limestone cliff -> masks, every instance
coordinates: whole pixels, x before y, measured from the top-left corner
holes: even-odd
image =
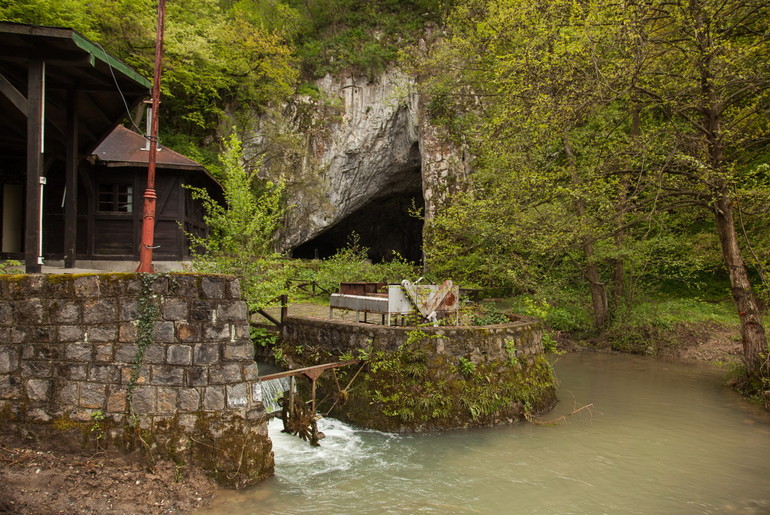
[[[428,218],[466,171],[466,164],[461,153],[442,138],[439,130],[431,125],[425,114],[425,100],[416,91],[413,79],[394,68],[373,81],[362,77],[326,77],[317,81],[313,94],[298,96],[279,114],[259,117],[244,134],[244,146],[248,155],[261,160],[258,165],[269,175],[281,174],[287,179],[290,203],[281,238],[282,250],[294,249],[300,257],[325,256],[344,245],[351,231],[359,234],[363,245],[374,249],[374,257],[387,257],[388,250],[394,250],[411,259],[420,259],[422,221],[409,213],[423,208]]]

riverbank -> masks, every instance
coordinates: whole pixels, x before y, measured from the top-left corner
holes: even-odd
[[[184,470],[167,461],[157,462],[150,468],[132,456],[100,453],[64,453],[47,449],[44,442],[26,442],[3,436],[0,440],[0,513],[19,514],[49,514],[53,513],[74,514],[171,514],[188,513],[211,502],[218,487],[198,469]]]
[[[170,514],[187,513],[210,503],[215,496],[218,487],[199,470],[182,470],[167,462],[159,462],[150,470],[133,456],[106,455],[102,453],[65,454],[46,447],[38,442],[27,442],[0,437],[0,513],[36,514],[51,513],[115,514],[120,513],[153,514],[159,513]],[[645,346],[635,346],[636,352],[669,359],[694,360],[722,363],[736,363],[740,361],[741,349],[737,327],[708,323],[695,324],[678,324],[647,333],[650,339]],[[562,350],[576,351],[582,348],[612,352],[615,345],[606,338],[576,342],[565,335],[557,337]],[[321,308],[306,307],[296,310],[318,311],[319,317]]]

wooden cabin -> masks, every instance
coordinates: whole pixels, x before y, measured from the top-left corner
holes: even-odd
[[[148,159],[148,142],[145,137],[122,126],[117,126],[92,153],[81,175],[78,222],[78,259],[95,260],[134,260],[139,258],[143,203],[143,196],[146,186]],[[202,235],[206,233],[201,202],[192,198],[191,192],[182,185],[188,185],[207,189],[212,197],[221,201],[222,195],[221,187],[202,165],[168,148],[160,147],[157,152],[155,189],[157,196],[153,259],[158,261],[169,260],[186,260],[189,256],[189,242],[186,234]]]
[[[68,266],[74,266],[76,258],[77,226],[79,173],[82,161],[121,120],[129,116],[129,111],[149,95],[150,82],[97,45],[71,29],[0,22],[0,175],[1,257],[23,259],[27,273],[40,272],[44,255],[60,255]],[[56,237],[49,242],[47,235]]]
[[[40,272],[44,260],[62,260],[66,267],[75,267],[77,260],[90,259],[137,260],[147,161],[143,137],[117,125],[130,117],[136,106],[149,97],[150,81],[72,29],[0,22],[0,259],[23,259],[27,273]],[[183,259],[187,254],[183,228],[195,232],[204,231],[200,206],[190,201],[189,192],[178,187],[183,183],[220,189],[213,179],[200,165],[164,148],[159,154],[157,187],[159,199],[155,260]]]

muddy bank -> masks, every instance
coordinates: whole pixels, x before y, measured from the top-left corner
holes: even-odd
[[[0,513],[25,514],[167,514],[186,513],[211,502],[218,487],[198,469],[182,469],[167,461],[156,463],[150,468],[129,456],[102,453],[74,454],[43,450],[44,445],[35,444],[35,448],[22,441],[5,438],[0,440]]]
[[[676,323],[669,326],[654,326],[656,325],[611,328],[598,337],[582,340],[574,338],[568,334],[559,334],[556,338],[560,349],[569,352],[584,349],[621,352],[668,359],[705,361],[717,364],[736,364],[741,362],[742,350],[739,327],[710,322],[700,323]]]

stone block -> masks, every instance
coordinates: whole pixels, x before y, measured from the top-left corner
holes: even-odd
[[[49,315],[52,323],[61,324],[76,324],[80,321],[81,309],[80,305],[76,302],[63,300],[54,300],[49,302]]]
[[[9,345],[0,345],[0,374],[10,373],[16,371],[19,363],[18,349]]]
[[[74,297],[73,276],[69,274],[62,274],[57,276],[48,275],[44,287],[44,296],[50,299],[66,299]]]
[[[200,276],[196,276],[174,275],[170,285],[170,291],[177,297],[188,299],[194,299],[198,298],[199,294],[198,281]]]
[[[44,311],[43,300],[35,298],[32,299],[16,301],[13,305],[14,317],[17,323],[21,325],[31,325],[42,324],[44,319]]]
[[[97,297],[100,293],[98,276],[94,275],[92,276],[86,276],[76,277],[73,282],[74,291],[76,296],[80,298]]]
[[[55,366],[55,373],[57,378],[73,381],[79,381],[86,380],[87,377],[88,365],[84,364],[64,363],[57,363]]]
[[[137,333],[136,324],[133,322],[126,322],[119,325],[119,336],[118,338],[120,342],[135,342],[137,337]]]
[[[202,366],[192,366],[185,369],[185,383],[187,387],[200,386],[205,386],[209,384],[208,375],[208,367]]]
[[[65,359],[70,361],[87,362],[92,360],[92,347],[90,344],[80,343],[67,343],[65,349]]]
[[[94,364],[90,366],[88,377],[89,381],[103,383],[118,384],[121,379],[121,370],[119,366],[110,364]]]
[[[234,301],[226,302],[219,304],[216,311],[217,321],[220,322],[243,322],[248,319],[248,310],[245,301],[236,300]]]
[[[96,326],[92,326],[88,331],[89,337],[89,341],[95,343],[113,342],[117,340],[118,330],[117,325],[100,325]]]
[[[50,422],[52,418],[45,410],[38,408],[34,408],[27,411],[27,419],[33,422],[39,423],[43,423]]]
[[[138,375],[136,380],[134,384],[146,384],[149,382],[150,372],[150,365],[142,365],[139,369]],[[121,369],[121,384],[127,385],[131,383],[131,378],[134,371],[134,366],[122,366]]]
[[[98,362],[114,362],[114,345],[111,343],[105,343],[101,344],[94,344],[95,356],[95,360]]]
[[[213,318],[217,304],[205,301],[195,301],[191,303],[190,314],[190,320],[200,322],[211,322]]]
[[[254,360],[254,345],[249,341],[241,341],[239,342],[224,344],[224,359],[233,361]]]
[[[210,341],[229,341],[231,338],[231,327],[229,324],[220,323],[216,324],[204,324],[203,339]]]
[[[199,337],[199,328],[197,324],[192,324],[185,322],[175,322],[176,334],[177,340],[184,342],[188,342],[197,341]]]
[[[251,362],[243,365],[243,379],[246,381],[256,381],[259,375],[258,372],[258,368],[256,362]]]
[[[157,294],[164,295],[168,292],[169,288],[169,281],[167,277],[162,275],[156,275],[153,279],[151,283],[149,288],[151,292]]]
[[[53,371],[53,361],[29,360],[23,360],[21,364],[21,369],[22,377],[29,378],[48,378],[52,377]]]
[[[153,365],[151,368],[151,384],[155,385],[174,386],[182,386],[184,382],[184,370],[182,367],[165,365]]]
[[[27,397],[30,401],[46,401],[50,392],[51,392],[52,381],[44,379],[28,379],[25,384],[25,389]]]
[[[153,340],[157,342],[175,342],[175,327],[173,322],[167,321],[159,321],[155,323],[153,330],[152,335]]]
[[[171,414],[177,412],[177,388],[172,388],[162,387],[157,389],[157,413],[162,414]]]
[[[84,340],[84,330],[81,326],[69,325],[62,325],[58,327],[58,338],[57,338],[59,342],[76,342]]]
[[[54,335],[56,331],[54,326],[32,326],[27,329],[27,341],[31,343],[50,343],[56,340],[55,339]]]
[[[185,320],[188,318],[189,304],[186,300],[177,298],[169,298],[164,301],[162,307],[161,311],[163,319],[169,321],[176,321]]]
[[[0,399],[9,399],[20,400],[21,394],[20,381],[18,377],[5,375],[7,376],[0,376]]]
[[[9,327],[7,328],[0,328],[0,342],[7,344],[17,344],[22,343],[26,340],[27,334],[25,330],[22,330],[15,327]]]
[[[145,347],[144,354],[142,362],[149,364],[163,364],[165,361],[167,344],[154,343]]]
[[[228,281],[228,298],[235,299],[240,299],[242,295],[240,285],[240,281],[237,279],[232,279]]]
[[[213,277],[201,277],[201,293],[203,298],[210,299],[223,299],[225,295],[225,286],[223,278]]]
[[[26,359],[61,360],[64,349],[62,345],[47,343],[40,344],[29,344],[23,345],[23,358]]]
[[[114,391],[111,389],[107,399],[106,409],[108,413],[122,413],[126,412],[126,392],[122,389]]]
[[[235,339],[240,340],[242,339],[250,341],[251,337],[250,332],[250,328],[248,323],[244,322],[245,323],[238,323],[232,324],[234,328],[234,333]]]
[[[138,300],[132,299],[122,299],[120,305],[120,310],[119,321],[124,322],[138,320],[139,316],[139,304]]]
[[[141,293],[142,289],[142,281],[137,277],[124,281],[125,294],[129,296],[137,296]]]
[[[106,385],[95,383],[84,382],[80,384],[79,401],[79,406],[82,408],[104,410],[106,403]]]
[[[211,386],[203,389],[203,410],[208,411],[222,411],[225,407],[225,391],[223,386]]]
[[[187,345],[169,345],[167,350],[166,363],[170,365],[192,365],[192,347]]]
[[[138,386],[133,389],[132,400],[134,409],[137,414],[154,414],[156,411],[156,387],[148,386]]]
[[[209,366],[209,380],[210,384],[229,384],[241,382],[243,380],[242,375],[242,366],[238,363],[221,363]]]
[[[252,390],[252,404],[259,402],[259,403],[263,403],[262,387],[261,382],[255,382],[251,384]]]
[[[6,302],[0,302],[0,326],[9,326],[15,323],[15,320],[13,316],[13,311],[10,303]]]
[[[133,363],[135,362],[138,346],[137,344],[133,343],[121,343],[116,345],[115,354],[115,361],[119,363]]]
[[[63,411],[68,411],[74,408],[78,407],[79,395],[79,383],[75,382],[65,382],[57,390],[55,397],[58,404],[57,408]]]
[[[192,388],[184,388],[179,390],[178,395],[178,407],[180,411],[189,412],[197,412],[200,408],[200,395],[198,391]]]
[[[83,322],[87,324],[102,324],[106,323],[117,322],[118,315],[117,310],[117,303],[115,299],[92,299],[83,303]]]
[[[194,350],[194,364],[208,364],[217,363],[220,359],[219,350],[220,352],[220,344],[210,344],[204,343],[195,345]]]
[[[227,404],[229,408],[245,408],[249,403],[249,394],[250,396],[249,386],[246,382],[233,385],[226,386],[227,398]]]

